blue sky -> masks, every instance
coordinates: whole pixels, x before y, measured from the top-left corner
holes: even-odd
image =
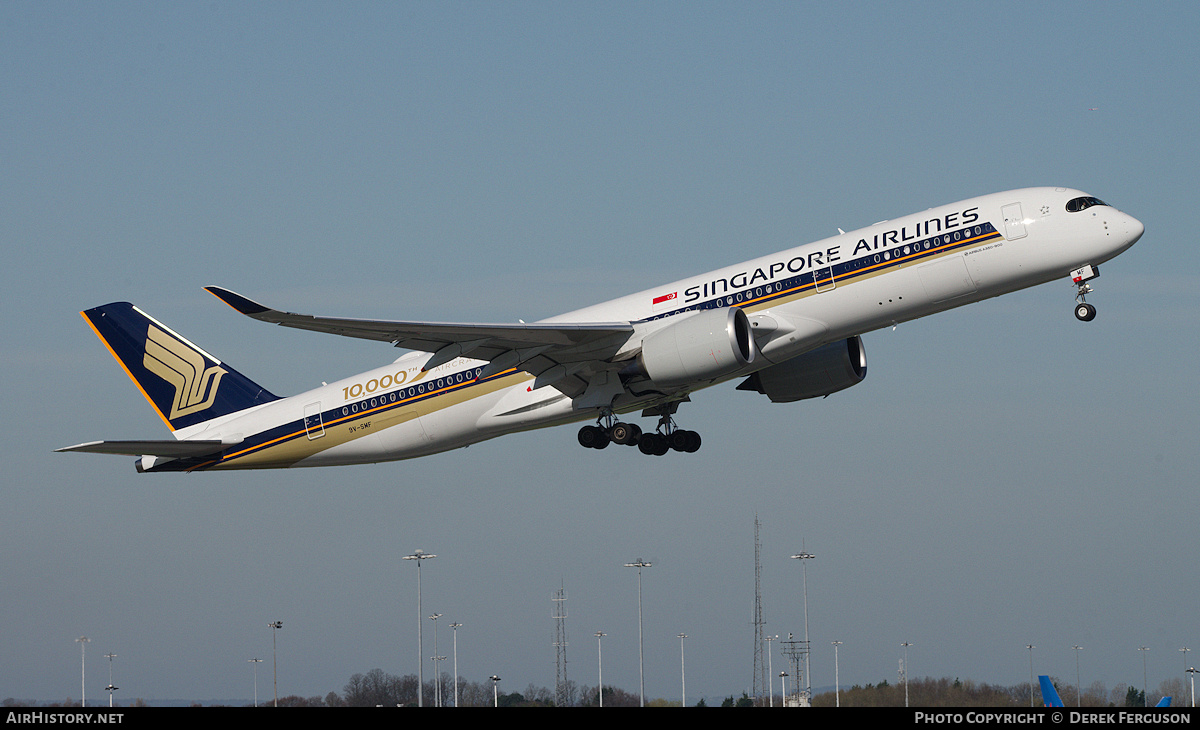
[[[678,697],[678,632],[687,632],[688,697],[718,699],[750,688],[753,656],[753,521],[762,519],[764,616],[771,634],[802,633],[797,549],[817,554],[808,571],[813,684],[833,684],[832,640],[839,640],[842,684],[895,681],[901,642],[909,641],[910,674],[1012,684],[1028,681],[1030,642],[1036,672],[1073,678],[1078,643],[1084,682],[1140,684],[1145,645],[1151,686],[1183,674],[1181,647],[1200,648],[1196,627],[1197,346],[1200,257],[1185,226],[1196,190],[1194,30],[1200,21],[1194,3],[607,3],[3,3],[0,15],[0,233],[10,264],[3,268],[5,503],[0,522],[5,598],[0,609],[0,695],[47,701],[80,695],[78,636],[89,635],[88,697],[101,698],[104,653],[114,652],[119,698],[250,698],[250,656],[270,656],[270,621],[280,619],[280,692],[323,696],[359,671],[415,672],[415,573],[400,556],[426,549],[424,608],[459,622],[459,674],[476,681],[498,673],[509,691],[554,683],[552,592],[567,589],[570,679],[595,684],[595,630],[605,630],[604,680],[637,689],[636,575],[621,564],[643,556],[648,696]],[[529,321],[968,196],[1033,185],[1080,187],[1144,221],[1147,234],[1095,281],[1099,317],[1085,326],[1072,318],[1073,290],[1066,280],[867,335],[868,380],[824,401],[781,406],[727,386],[697,394],[678,420],[706,437],[701,453],[657,459],[577,448],[573,427],[517,435],[418,461],[326,470],[139,476],[128,459],[51,453],[57,447],[99,438],[164,438],[161,425],[76,312],[109,301],[129,299],[276,393],[290,394],[394,359],[386,346],[276,328],[241,318],[200,289],[214,283],[282,308],[332,315],[458,321]]]

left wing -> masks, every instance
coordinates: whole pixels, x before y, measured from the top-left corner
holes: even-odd
[[[577,396],[587,388],[586,370],[603,369],[635,330],[630,322],[547,324],[432,323],[323,317],[281,311],[267,307],[226,289],[209,285],[207,290],[237,311],[252,318],[285,326],[358,338],[389,342],[397,347],[434,353],[423,369],[429,370],[461,356],[489,362],[481,378],[512,368],[520,369],[539,378],[539,385],[552,385],[570,396]]]

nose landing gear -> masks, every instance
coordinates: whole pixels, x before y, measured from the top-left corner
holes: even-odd
[[[1071,272],[1072,281],[1077,287],[1075,314],[1076,318],[1085,322],[1092,321],[1096,315],[1096,307],[1086,302],[1086,295],[1094,291],[1087,282],[1099,276],[1099,268],[1094,266],[1086,265]]]

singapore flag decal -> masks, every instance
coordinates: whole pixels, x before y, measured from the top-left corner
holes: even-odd
[[[656,312],[658,310],[664,305],[676,300],[678,296],[678,291],[654,297],[652,303],[652,304]]]

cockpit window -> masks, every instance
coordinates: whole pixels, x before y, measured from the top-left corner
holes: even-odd
[[[1098,205],[1103,206],[1108,205],[1095,197],[1079,197],[1071,200],[1065,205],[1068,212],[1078,212],[1090,207]]]

